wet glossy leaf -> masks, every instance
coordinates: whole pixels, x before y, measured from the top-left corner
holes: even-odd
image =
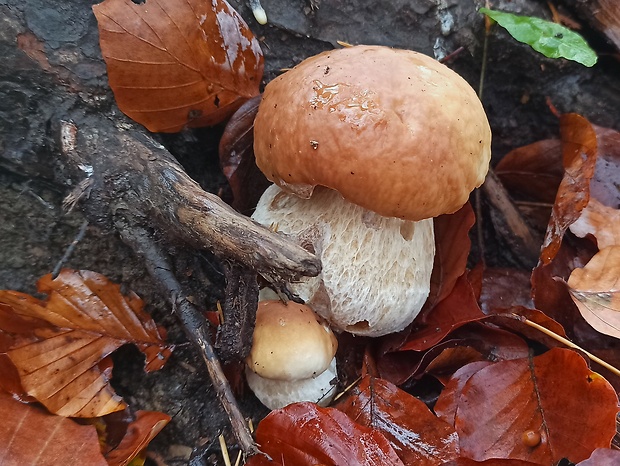
[[[585,360],[573,351],[555,348],[540,356],[496,363],[478,370],[466,381],[457,395],[455,425],[459,435],[462,454],[476,460],[495,458],[510,458],[527,460],[544,465],[554,465],[565,456],[574,463],[585,459],[597,448],[609,447],[615,432],[615,420],[618,409],[618,399],[615,391],[605,379],[588,369]]]
[[[527,461],[511,459],[491,459],[479,462],[466,458],[461,457],[446,463],[441,466],[539,466],[538,463],[534,463]]]
[[[231,115],[245,100],[258,94],[263,68],[262,53],[256,40],[243,20],[225,0],[149,0],[145,2],[134,2],[130,0],[108,0],[92,7],[98,22],[102,53],[107,65],[109,81],[120,109],[131,118],[147,127],[150,131],[165,132],[177,132],[186,127],[196,127],[216,124]]]
[[[595,198],[603,204],[613,208],[620,208],[620,132],[613,129],[596,126],[594,126],[597,135],[598,151],[598,155],[594,174],[590,186],[591,196]]]
[[[260,197],[267,187],[271,184],[256,165],[253,149],[253,126],[261,96],[257,96],[251,99],[240,107],[233,115],[227,124],[219,145],[220,164],[231,188],[233,197],[232,206],[238,211],[250,216]]]
[[[575,466],[615,466],[620,464],[620,451],[613,449],[605,448],[601,448],[595,450],[589,458],[579,463]]]
[[[568,281],[571,296],[584,319],[597,331],[620,339],[620,246],[612,246],[603,249],[592,258],[585,267],[574,269]]]
[[[17,370],[23,389],[42,403],[52,412],[66,416],[95,417],[123,409],[125,405],[108,384],[112,366],[103,367],[101,363],[111,352],[126,343],[134,343],[146,354],[146,368],[150,370],[160,368],[169,356],[172,349],[164,344],[160,331],[152,320],[142,309],[143,303],[134,293],[124,297],[120,292],[119,287],[97,273],[85,271],[77,272],[63,270],[55,281],[48,274],[38,282],[39,291],[48,294],[48,300],[42,301],[25,294],[13,291],[0,291],[0,302],[6,305],[1,310],[6,315],[7,305],[18,318],[38,322],[37,326],[27,332],[15,333],[16,327],[0,329],[7,340],[6,358]],[[6,322],[9,318],[3,318],[0,323]]]
[[[531,289],[530,274],[523,270],[502,268],[486,268],[483,273],[482,284],[482,290],[480,298],[480,303],[482,311],[486,314],[490,314],[499,309],[503,309],[514,306],[533,307],[533,302],[531,296]]]
[[[336,407],[358,423],[378,430],[388,439],[404,464],[413,464],[421,466],[438,465],[457,456],[458,452],[458,439],[453,427],[435,416],[422,401],[399,389],[395,385],[383,380],[367,376],[360,383],[343,402],[339,403]]]
[[[507,30],[513,38],[520,42],[528,44],[535,50],[550,58],[565,58],[582,64],[588,67],[593,66],[597,61],[596,53],[590,48],[582,36],[559,24],[534,17],[523,16],[481,8],[480,12],[490,17]]]
[[[466,275],[462,275],[456,282],[450,294],[436,305],[427,315],[418,318],[415,322],[408,340],[398,349],[402,351],[412,350],[419,351],[428,349],[440,341],[453,330],[467,323],[482,319],[484,315],[479,308],[473,289],[467,279]]]
[[[579,217],[589,200],[589,184],[594,172],[597,154],[597,143],[596,134],[590,123],[584,118],[576,114],[565,114],[560,117],[560,127],[562,143],[563,163],[565,174],[560,184],[540,255],[540,259],[543,264],[548,264],[555,256],[560,247],[564,234],[570,225]]]
[[[59,416],[52,415],[37,406],[25,404],[15,400],[8,394],[0,391],[0,411],[2,418],[0,425],[0,464],[5,466],[44,465],[75,465],[104,466],[108,464],[101,453],[97,433],[94,427],[89,425],[80,425],[69,419]]]
[[[440,216],[434,219],[434,229],[436,248],[435,260],[431,280],[431,291],[426,308],[431,307],[436,303],[440,301],[450,294],[459,277],[465,273],[467,261],[471,246],[471,242],[469,238],[469,232],[475,222],[475,216],[471,205],[468,201],[460,210],[452,214]]]
[[[562,165],[561,141],[557,139],[546,139],[513,150],[504,156],[495,168],[495,172],[513,197],[522,198],[542,202],[553,203],[564,172]]]
[[[171,417],[163,413],[150,411],[137,411],[135,419],[127,426],[127,429],[119,445],[105,455],[107,461],[110,466],[125,466],[145,448],[150,442],[163,428],[170,421]]]
[[[378,431],[355,423],[345,413],[333,408],[321,408],[311,403],[294,403],[282,409],[273,411],[261,421],[256,431],[256,441],[261,446],[261,450],[273,458],[273,463],[261,455],[253,456],[246,464],[250,466],[286,466],[290,465],[303,466],[328,465],[332,464],[352,466],[404,466],[386,438]]]

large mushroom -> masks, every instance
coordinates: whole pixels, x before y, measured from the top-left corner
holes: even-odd
[[[279,231],[295,237],[322,258],[322,274],[291,285],[292,290],[337,328],[357,334],[377,336],[401,330],[413,321],[428,296],[434,255],[433,217],[457,211],[468,199],[470,192],[484,181],[490,159],[491,132],[484,110],[476,94],[466,81],[447,67],[420,53],[377,46],[357,46],[322,53],[306,60],[267,85],[255,120],[254,143],[257,165],[275,185],[269,188],[260,200],[253,218],[264,225],[276,224]]]

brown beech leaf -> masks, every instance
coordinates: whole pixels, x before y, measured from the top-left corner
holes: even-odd
[[[384,380],[366,376],[344,401],[339,403],[336,408],[344,412],[357,423],[380,431],[389,441],[404,464],[423,466],[439,465],[458,456],[458,439],[453,427],[435,416],[423,402]]]
[[[611,246],[603,249],[592,258],[585,267],[574,269],[568,281],[570,294],[584,319],[595,329],[599,332],[620,339],[620,246]]]
[[[620,210],[606,206],[594,198],[591,198],[586,208],[582,211],[580,216],[570,227],[571,232],[577,236],[583,238],[591,234],[595,238],[599,249],[615,245],[620,245]]]
[[[490,322],[503,328],[510,330],[523,336],[530,340],[539,342],[550,348],[562,345],[558,341],[542,332],[528,325],[522,320],[523,318],[542,326],[560,336],[567,337],[564,328],[557,322],[542,312],[536,309],[532,309],[521,306],[515,306],[505,309],[495,309],[489,316],[486,322]]]
[[[101,453],[96,429],[89,425],[81,425],[72,420],[60,416],[56,416],[48,413],[38,406],[25,404],[15,400],[8,393],[0,392],[0,411],[2,418],[0,425],[0,463],[4,466],[16,466],[33,465],[42,466],[75,465],[104,466],[108,464]]]
[[[503,309],[514,306],[534,307],[531,295],[531,290],[530,273],[522,270],[503,268],[485,268],[483,273],[482,284],[482,288],[480,299],[481,310],[486,314],[491,314],[498,309]]]
[[[367,466],[404,466],[387,439],[377,430],[366,427],[354,422],[344,413],[334,408],[322,408],[312,403],[293,403],[282,409],[273,411],[261,421],[256,430],[256,440],[262,451],[271,457],[274,461],[270,461],[262,455],[253,456],[245,465],[251,466],[305,466],[328,465]]]
[[[408,339],[398,350],[403,351],[413,350],[418,351],[428,349],[442,340],[448,334],[455,329],[469,322],[483,319],[484,315],[479,308],[473,289],[465,273],[458,278],[449,295],[441,301],[427,314],[418,318],[414,323]]]
[[[540,356],[496,363],[478,370],[466,381],[457,395],[455,425],[459,437],[462,455],[479,461],[492,458],[520,459],[551,466],[564,457],[574,462],[586,459],[597,448],[609,447],[615,432],[615,421],[618,410],[618,400],[615,390],[604,378],[588,369],[586,362],[579,354],[570,350],[555,348]]]
[[[558,188],[563,176],[561,140],[557,139],[548,139],[539,141],[513,150],[504,156],[495,168],[495,172],[513,197],[550,203],[554,202]]]
[[[225,0],[148,0],[142,3],[129,0],[106,0],[92,7],[98,22],[102,53],[107,65],[109,82],[120,109],[131,118],[155,132],[177,132],[186,127],[196,127],[216,124],[228,117],[247,99],[258,94],[263,70],[262,52],[256,40],[243,20]]]
[[[608,448],[600,448],[595,450],[589,458],[583,461],[579,462],[576,466],[617,466],[620,462],[620,451]]]
[[[458,369],[458,363],[467,361],[468,357],[473,360],[488,359],[493,361],[520,358],[527,356],[529,350],[526,342],[516,334],[507,331],[473,322],[458,329],[451,334],[449,339],[444,340],[425,351],[397,351],[384,354],[377,360],[377,366],[381,377],[397,385],[401,385],[411,378],[418,378],[425,374],[429,373],[440,380],[445,380],[446,376]]]
[[[0,311],[6,311],[6,306],[10,306],[12,314],[40,324],[26,333],[13,333],[17,328],[0,328],[0,332],[10,341],[4,353],[17,372],[24,391],[45,405],[51,412],[65,416],[86,417],[97,417],[125,408],[125,404],[109,385],[111,365],[103,366],[104,358],[125,343],[134,343],[146,354],[146,369],[159,369],[170,355],[171,347],[166,346],[156,325],[142,309],[143,303],[135,294],[124,296],[120,293],[120,287],[95,272],[63,270],[54,281],[49,274],[38,282],[39,291],[48,294],[48,300],[41,301],[27,294],[4,290],[0,291],[0,303],[4,304]],[[8,319],[0,319],[0,323]]]
[[[438,417],[451,425],[455,424],[456,413],[460,396],[466,382],[477,372],[483,368],[493,364],[491,361],[476,361],[463,366],[455,372],[446,384],[444,389],[435,403],[434,410]]]
[[[590,196],[589,184],[594,172],[597,154],[597,140],[595,131],[591,124],[584,118],[576,114],[563,114],[560,119],[560,130],[562,142],[563,165],[565,170],[565,174],[559,187],[540,255],[541,262],[546,265],[554,258],[560,247],[564,234],[568,228],[579,216],[588,203]]]
[[[161,412],[143,411],[137,411],[135,418],[129,425],[119,445],[105,455],[107,461],[109,466],[125,466],[143,450],[150,442],[163,428],[170,421],[171,417]]]
[[[597,135],[598,149],[598,155],[594,175],[590,184],[590,188],[591,196],[607,206],[615,208],[620,208],[620,132],[613,129],[596,126],[594,126]]]
[[[270,183],[256,165],[253,149],[253,127],[261,97],[260,95],[249,100],[236,111],[228,122],[219,144],[219,155],[221,168],[229,183],[233,197],[232,206],[238,211],[247,215],[251,214],[261,196]]]
[[[471,242],[469,238],[469,232],[475,222],[475,215],[471,205],[468,201],[463,207],[453,214],[439,216],[434,219],[434,229],[436,248],[435,260],[431,280],[431,291],[425,307],[429,308],[449,295],[459,277],[465,273],[468,258],[471,246]]]
[[[445,463],[441,466],[539,466],[538,463],[534,463],[527,461],[511,459],[491,459],[483,461],[475,461],[471,459],[462,457]]]

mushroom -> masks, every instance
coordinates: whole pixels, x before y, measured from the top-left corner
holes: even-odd
[[[337,347],[337,341],[329,326],[306,305],[289,302],[285,304],[278,300],[268,300],[259,302],[251,351],[246,360],[246,376],[248,384],[259,400],[270,409],[277,409],[294,402],[309,401],[325,406],[330,402],[335,393],[337,376],[335,355]]]
[[[417,316],[428,295],[434,255],[433,217],[457,211],[468,199],[470,192],[484,181],[489,166],[491,133],[484,110],[476,94],[466,81],[447,67],[420,53],[377,46],[357,46],[322,53],[304,61],[266,86],[254,125],[254,148],[258,167],[276,185],[269,188],[259,202],[253,218],[264,225],[276,224],[279,231],[295,237],[320,257],[323,267],[321,275],[291,284],[291,289],[337,328],[361,335],[378,336],[402,330]]]

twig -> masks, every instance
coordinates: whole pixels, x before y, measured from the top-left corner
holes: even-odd
[[[165,290],[184,331],[189,339],[198,348],[205,363],[212,382],[219,399],[230,420],[233,432],[245,456],[261,453],[254,441],[241,412],[217,357],[211,344],[211,337],[206,319],[189,300],[173,273],[168,259],[146,229],[132,223],[122,224],[123,218],[118,216],[116,225],[124,241],[132,247],[134,251],[144,258],[146,267],[150,274],[161,289]]]
[[[587,356],[591,360],[604,367],[616,375],[620,377],[620,370],[577,345],[569,340],[536,323],[516,314],[511,314],[515,318],[529,326],[534,328],[567,346],[574,349],[578,350]]]
[[[84,238],[89,223],[86,219],[81,225],[78,233],[74,239],[65,251],[65,252],[54,268],[52,272],[52,279],[56,279],[60,273],[63,266],[69,259],[73,253],[80,241]]]

